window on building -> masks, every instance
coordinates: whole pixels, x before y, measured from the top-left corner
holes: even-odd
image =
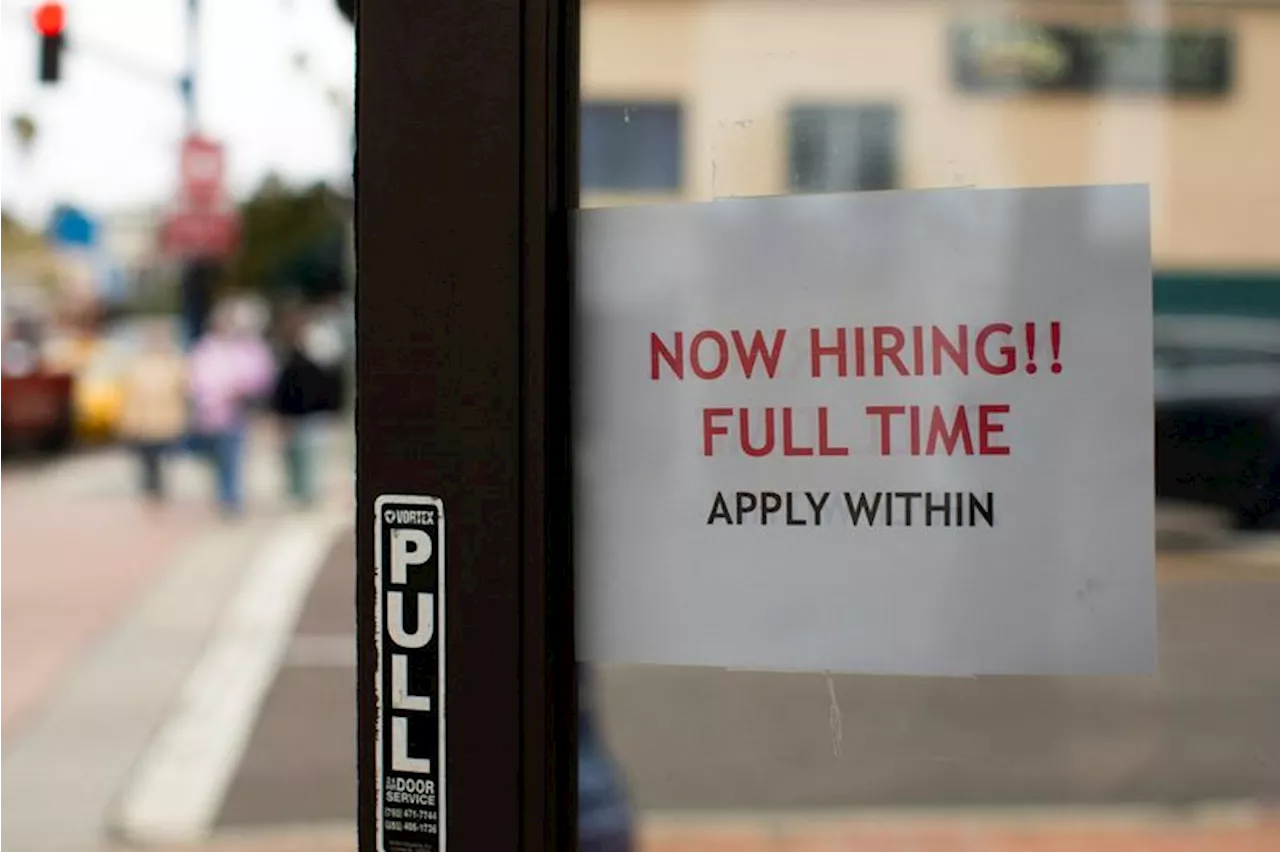
[[[587,191],[667,191],[679,189],[682,181],[682,117],[680,105],[675,103],[635,102],[584,102],[581,118],[581,185]]]
[[[792,192],[826,192],[891,189],[898,185],[898,110],[888,105],[832,106],[805,105],[793,107],[789,115],[789,184]]]

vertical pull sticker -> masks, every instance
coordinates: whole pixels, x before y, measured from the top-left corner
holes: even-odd
[[[384,495],[375,502],[375,619],[377,662],[374,687],[377,713],[376,776],[377,797],[376,808],[377,848],[383,852],[443,852],[446,847],[445,769],[445,524],[443,503],[439,498],[410,495]]]

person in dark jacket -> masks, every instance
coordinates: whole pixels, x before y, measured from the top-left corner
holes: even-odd
[[[333,397],[341,391],[335,384],[333,358],[323,340],[317,338],[317,326],[302,312],[297,312],[286,318],[284,325],[284,346],[280,369],[272,399],[272,408],[280,420],[283,434],[283,459],[289,495],[293,501],[302,506],[313,505],[317,497],[317,421],[322,415],[337,410],[341,401]]]

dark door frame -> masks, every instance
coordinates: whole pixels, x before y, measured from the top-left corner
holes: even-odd
[[[374,501],[382,494],[426,494],[443,499],[447,528],[447,813],[449,852],[561,852],[576,846],[576,700],[572,610],[570,400],[572,277],[569,214],[577,202],[578,0],[362,0],[357,15],[356,185],[358,746],[360,850],[374,851]]]

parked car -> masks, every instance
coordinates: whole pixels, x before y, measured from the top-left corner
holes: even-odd
[[[0,384],[0,445],[6,455],[21,450],[34,450],[51,453],[63,451],[70,445],[73,435],[73,413],[72,408],[73,378],[71,373],[54,368],[44,356],[42,339],[37,324],[23,320],[14,320],[5,316],[1,360],[3,374]]]
[[[1225,508],[1238,529],[1280,529],[1280,322],[1230,318],[1158,317],[1155,328],[1156,488],[1157,497]]]

